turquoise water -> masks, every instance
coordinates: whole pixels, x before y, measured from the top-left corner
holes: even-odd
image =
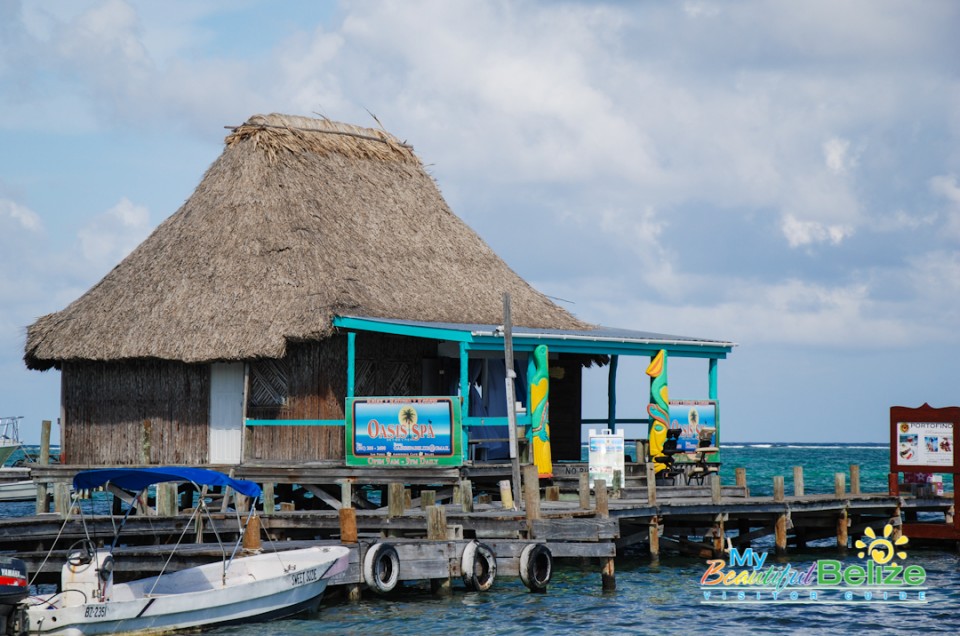
[[[722,634],[779,634],[862,633],[867,634],[960,633],[960,559],[954,550],[921,550],[908,547],[908,562],[926,568],[927,605],[799,605],[721,606],[701,604],[700,579],[706,568],[705,560],[667,555],[654,565],[641,552],[617,560],[617,591],[602,593],[599,564],[564,561],[556,570],[547,594],[530,594],[518,579],[500,577],[490,593],[467,593],[458,585],[452,598],[434,598],[426,585],[410,586],[386,599],[369,596],[357,604],[330,598],[317,614],[307,618],[219,629],[209,633],[248,636],[326,634],[389,634],[419,636],[455,634],[633,634],[682,635],[697,631]],[[773,445],[766,447],[730,444],[723,451],[722,479],[733,484],[734,467],[745,466],[752,494],[771,494],[773,475],[784,475],[788,494],[792,489],[792,466],[803,465],[807,493],[833,492],[834,472],[848,472],[850,464],[860,464],[862,491],[885,491],[889,460],[886,446],[854,445],[821,446]],[[803,570],[816,560],[839,558],[833,547],[793,553],[782,562]],[[852,549],[843,560],[845,564],[863,564]]]

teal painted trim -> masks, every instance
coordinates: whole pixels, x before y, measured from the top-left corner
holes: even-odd
[[[616,383],[619,355],[611,356],[608,372],[608,429],[614,433],[616,430]]]
[[[355,367],[356,345],[356,332],[350,331],[347,335],[347,378],[346,397],[350,398],[354,397],[355,387]]]
[[[714,400],[718,399],[718,360],[712,357],[709,361],[708,374],[708,398]]]
[[[514,348],[515,352],[531,352],[537,345],[546,344],[552,353],[572,353],[590,355],[629,355],[653,357],[662,349],[666,349],[670,357],[707,358],[723,359],[732,351],[732,347],[688,345],[664,345],[640,343],[616,343],[579,340],[575,341],[558,339],[554,340],[548,339],[516,338]],[[496,340],[478,336],[470,345],[470,350],[487,351],[498,351],[503,349],[502,339]]]
[[[464,427],[472,427],[503,426],[509,425],[509,418],[505,416],[501,417],[472,417],[464,418],[463,423]],[[518,415],[516,419],[518,426],[528,426],[532,424],[531,415],[528,413],[523,415]]]
[[[332,426],[341,427],[345,426],[345,420],[266,420],[246,419],[246,426]]]
[[[360,318],[335,316],[332,322],[334,327],[361,331],[374,332],[430,339],[460,342],[470,342],[473,338],[471,332],[467,331],[388,323]]]
[[[716,400],[718,395],[717,386],[717,361],[713,359],[710,360],[710,365],[707,369],[707,396],[712,400]]]
[[[462,409],[462,413],[469,414],[469,401],[470,395],[469,376],[468,353],[466,343],[461,342],[459,347],[460,369],[460,388]]]

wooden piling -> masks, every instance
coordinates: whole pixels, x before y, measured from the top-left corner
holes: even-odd
[[[427,539],[436,541],[447,540],[448,531],[445,510],[442,506],[431,505],[426,508],[427,528]]]
[[[835,473],[835,496],[838,498],[844,498],[846,494],[845,481],[845,473]]]
[[[853,495],[861,495],[860,482],[860,467],[856,464],[852,464],[849,466],[850,474],[850,493]]]
[[[276,506],[275,485],[273,482],[265,482],[263,485],[263,516],[268,517],[274,514]]]
[[[743,488],[743,496],[749,497],[749,489],[747,482],[746,468],[742,467],[737,467],[735,470],[735,482],[737,487]]]
[[[837,518],[837,530],[836,534],[837,538],[837,547],[842,550],[846,550],[848,546],[848,512],[844,509]]]
[[[37,462],[42,466],[49,465],[50,446],[51,430],[52,424],[50,420],[43,420],[41,426],[41,435],[40,454]],[[48,484],[44,482],[37,482],[37,487],[36,510],[37,514],[44,514],[48,512],[49,508],[49,503]]]
[[[579,497],[579,505],[581,510],[586,510],[590,509],[590,497],[589,474],[585,472],[579,474],[579,485],[578,489]]]
[[[805,492],[804,475],[802,466],[793,466],[794,490],[794,494],[796,497],[800,497],[804,496]]]
[[[647,491],[647,496],[648,504],[652,506],[656,506],[656,475],[653,462],[648,462],[645,467]]]
[[[652,560],[657,560],[659,557],[660,548],[659,541],[659,519],[656,517],[652,517],[650,521],[648,529],[649,543],[649,549]]]
[[[715,524],[715,529],[713,539],[714,556],[721,556],[725,548],[725,523],[723,515],[718,515]]]
[[[356,517],[356,508],[343,507],[338,512],[339,517],[340,537],[342,543],[358,543],[358,533]]]
[[[602,580],[602,590],[605,592],[611,592],[616,590],[615,562],[613,558],[604,558],[601,576]]]
[[[619,499],[621,495],[621,490],[623,486],[623,472],[619,470],[615,470],[613,475],[612,494],[612,498]]]
[[[56,513],[63,517],[64,517],[69,513],[71,504],[70,489],[70,485],[66,483],[59,483],[59,482],[54,485],[54,508]]]
[[[784,513],[780,513],[777,517],[775,524],[775,553],[778,555],[785,555],[787,552],[787,515]]]
[[[545,490],[545,499],[548,501],[560,501],[560,486],[548,486]]]
[[[158,515],[163,516],[175,516],[177,513],[177,499],[176,484],[172,483],[162,483],[156,485],[156,506]]]
[[[776,502],[783,502],[785,498],[784,476],[773,476],[773,500]]]
[[[722,488],[720,475],[715,473],[715,474],[710,475],[711,501],[714,504],[720,504],[722,500]]]
[[[407,510],[412,508],[412,490],[407,487],[404,491],[404,509]]]
[[[602,518],[609,518],[609,511],[608,494],[605,480],[599,479],[594,480],[594,486],[596,502],[596,514]]]
[[[515,510],[516,506],[513,498],[512,485],[510,480],[502,480],[498,482],[500,492],[502,509]]]
[[[349,479],[345,479],[340,482],[341,496],[341,506],[344,508],[349,508],[353,507],[353,494],[352,483]]]
[[[540,499],[539,476],[537,465],[528,464],[523,467],[523,472],[522,482],[526,512],[526,517],[528,524],[528,529],[532,527],[532,522],[541,518],[540,511]]]
[[[468,513],[473,512],[473,499],[472,482],[469,480],[461,480],[461,501],[464,512]]]
[[[423,490],[420,494],[420,498],[421,508],[425,510],[430,506],[436,505],[436,491],[432,490]]]

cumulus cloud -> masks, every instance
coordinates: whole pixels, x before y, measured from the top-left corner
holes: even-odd
[[[851,160],[849,156],[850,142],[844,139],[834,137],[823,143],[823,152],[826,165],[830,172],[836,175],[842,175],[846,173],[851,166]]]

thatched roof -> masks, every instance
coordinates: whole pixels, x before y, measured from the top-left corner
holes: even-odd
[[[150,358],[196,362],[283,357],[288,342],[321,339],[330,335],[335,314],[448,322],[501,323],[503,291],[511,292],[514,323],[521,326],[567,329],[588,327],[531,287],[504,263],[476,233],[452,212],[411,148],[388,133],[322,120],[273,114],[251,118],[226,138],[226,147],[187,202],[93,288],[63,310],[40,318],[28,329],[25,360],[29,368],[46,369],[68,360],[112,360]]]

